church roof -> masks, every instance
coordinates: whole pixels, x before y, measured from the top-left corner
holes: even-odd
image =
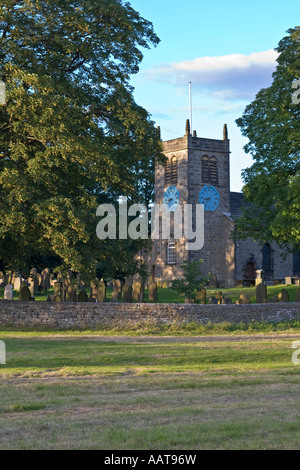
[[[231,217],[234,219],[240,217],[242,212],[242,208],[244,200],[244,196],[243,193],[234,192],[230,192],[230,201],[231,213]]]

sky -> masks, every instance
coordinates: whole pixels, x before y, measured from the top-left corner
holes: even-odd
[[[132,77],[131,82],[134,88],[134,95],[137,103],[147,109],[156,125],[161,127],[162,139],[167,140],[183,136],[185,132],[185,122],[189,117],[189,82],[192,81],[192,128],[197,131],[198,137],[223,139],[223,125],[227,123],[231,145],[231,191],[242,191],[242,170],[252,165],[251,156],[245,154],[243,148],[246,142],[235,122],[237,118],[241,117],[247,105],[251,103],[260,89],[270,86],[272,82],[272,74],[275,70],[277,53],[275,49],[287,30],[300,24],[300,0],[254,0],[250,1],[232,0],[129,0],[130,5],[144,18],[152,22],[156,33],[161,41],[158,46],[143,51],[144,57],[138,74]]]

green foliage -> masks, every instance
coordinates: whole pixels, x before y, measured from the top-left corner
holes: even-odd
[[[153,192],[155,159],[161,159],[161,145],[155,128],[146,111],[135,103],[128,81],[131,74],[137,72],[142,56],[140,48],[158,44],[152,25],[122,0],[85,0],[66,2],[61,0],[17,2],[13,0],[3,0],[0,13],[0,79],[6,83],[7,104],[0,107],[0,235],[1,269],[12,269],[27,273],[37,260],[55,259],[59,269],[93,273],[97,263],[107,259],[106,253],[110,250],[110,243],[96,238],[96,207],[103,202],[117,203],[118,197],[125,194],[135,202],[149,202]]]
[[[181,267],[183,271],[183,279],[173,281],[171,288],[179,293],[183,293],[187,297],[189,301],[194,303],[196,299],[197,292],[204,287],[208,283],[208,279],[202,275],[201,268],[204,260],[195,261],[185,260]]]
[[[243,190],[246,197],[251,206],[246,207],[243,217],[237,222],[237,234],[245,237],[250,236],[262,242],[276,240],[280,245],[285,246],[291,245],[296,247],[300,242],[300,105],[292,103],[292,85],[295,80],[300,78],[300,26],[288,31],[289,35],[283,38],[276,49],[279,53],[277,69],[273,75],[273,83],[269,88],[263,89],[257,94],[256,98],[245,110],[244,115],[236,121],[242,132],[249,140],[245,147],[245,152],[252,155],[254,162],[252,166],[243,172],[245,186]]]

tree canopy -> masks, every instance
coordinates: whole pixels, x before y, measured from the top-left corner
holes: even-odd
[[[129,83],[130,75],[136,73],[143,56],[141,49],[157,45],[159,41],[150,22],[144,19],[124,0],[83,0],[67,2],[63,0],[3,0],[0,10],[0,79],[6,84],[6,104],[0,108],[0,268],[27,271],[36,263],[51,259],[59,268],[82,272],[94,270],[99,260],[107,259],[108,242],[96,239],[96,207],[103,202],[117,203],[118,197],[125,195],[137,202],[149,201],[153,188],[155,159],[162,159],[159,135],[147,112],[135,103]]]
[[[236,121],[242,132],[249,140],[245,147],[245,152],[252,155],[254,162],[252,166],[242,172],[245,183],[243,190],[247,203],[243,215],[237,223],[237,234],[244,236],[250,235],[255,239],[264,242],[274,240],[287,249],[299,247],[300,243],[300,106],[293,97],[297,83],[300,78],[300,26],[288,30],[288,35],[281,40],[276,50],[279,54],[277,60],[277,68],[273,75],[273,81],[271,86],[260,91],[253,102],[247,106],[242,117]]]

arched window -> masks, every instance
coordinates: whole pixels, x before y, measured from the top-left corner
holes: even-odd
[[[215,157],[211,157],[210,160],[210,182],[213,183],[218,183],[218,174],[217,161]]]
[[[248,262],[246,265],[245,274],[245,278],[249,280],[251,280],[255,279],[255,266],[253,262]]]
[[[269,243],[266,243],[263,248],[262,253],[262,267],[263,271],[268,272],[272,270],[271,248],[271,247]]]
[[[202,159],[202,182],[206,183],[210,182],[210,167],[209,158],[208,156],[204,156]]]
[[[295,251],[293,255],[293,274],[296,276],[300,276],[300,249],[299,249]]]
[[[172,238],[168,241],[167,250],[167,263],[170,264],[176,264],[176,253],[175,242],[173,238]]]
[[[217,159],[214,157],[203,156],[202,161],[202,182],[205,183],[210,183],[217,184],[218,182],[218,174]]]
[[[178,162],[176,157],[174,155],[171,160],[171,184],[176,185],[178,181]]]
[[[174,156],[169,160],[167,162],[165,168],[165,181],[166,185],[176,185],[178,182],[178,162],[177,158]]]

